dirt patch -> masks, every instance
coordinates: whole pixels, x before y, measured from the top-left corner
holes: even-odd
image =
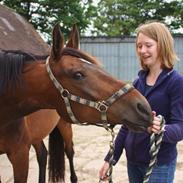
[[[79,180],[79,183],[89,183],[98,182],[98,172],[103,163],[103,159],[106,153],[109,148],[109,141],[112,139],[107,131],[101,128],[88,126],[89,127],[82,127],[74,126],[74,137],[76,156],[75,154],[76,169]],[[128,180],[126,166],[126,158],[124,152],[116,166],[114,166],[113,173],[113,182],[116,183],[128,183]],[[183,166],[183,142],[178,143],[178,150],[179,152],[176,173],[174,183],[181,183],[183,182],[182,178]],[[115,127],[116,134],[119,128],[120,127]]]
[[[111,138],[108,132],[101,128],[93,126],[87,126],[85,127],[81,126],[73,125],[74,136],[75,152],[75,167],[78,178],[78,183],[96,183],[99,181],[98,176],[98,172],[103,163],[103,159],[106,153],[109,148],[109,142]],[[125,154],[123,154],[118,163],[113,170],[113,183],[128,183],[126,168],[126,161]],[[3,183],[13,183],[12,172],[12,168],[10,164],[5,155],[0,155],[0,172],[1,178]],[[28,183],[34,183],[38,182],[38,168],[35,153],[33,149],[31,149],[30,154],[30,163]],[[178,149],[179,153],[176,172],[174,183],[183,183],[182,177],[183,167],[183,142],[178,143]],[[68,161],[66,161],[66,183],[70,182],[69,178],[70,176],[68,165]],[[118,126],[115,130],[116,134],[119,128]],[[47,139],[44,140],[47,142]]]

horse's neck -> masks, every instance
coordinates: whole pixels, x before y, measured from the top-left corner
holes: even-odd
[[[48,108],[52,108],[52,106],[49,106],[50,101],[50,87],[53,87],[51,82],[46,71],[45,64],[38,63],[33,65],[33,67],[29,67],[32,69],[25,69],[25,71],[22,76],[23,82],[23,86],[16,89],[16,91],[11,92],[11,91],[6,94],[0,101],[0,106],[2,107],[0,113],[0,120],[9,120],[19,118],[23,116],[27,115],[40,109]]]
[[[0,122],[1,124],[7,121],[9,121],[20,118],[35,111],[39,109],[39,106],[35,105],[37,104],[35,103],[29,99],[27,99],[23,100],[14,96],[10,96],[6,95],[4,98],[0,100],[0,106],[3,106],[1,107],[0,116]]]
[[[47,109],[52,108],[52,101],[54,101],[54,96],[58,95],[58,92],[50,78],[47,72],[45,64],[39,64],[41,63],[37,64],[28,72],[24,74],[24,80],[26,87],[26,91],[22,91],[26,94],[24,94],[24,98],[21,100],[29,99],[28,103],[31,103],[33,107],[34,106],[38,106],[36,107],[42,109]]]
[[[51,108],[50,103],[51,105],[51,100],[53,97],[55,93],[50,93],[54,91],[53,90],[53,84],[48,75],[45,64],[38,63],[34,65],[31,70],[28,70],[28,72],[24,73],[23,78],[23,82],[25,87],[20,88],[20,90],[18,93],[20,100],[20,102],[24,108],[25,105],[29,105],[31,109],[34,108],[38,109],[47,108]],[[55,92],[56,90],[56,89],[54,90]]]

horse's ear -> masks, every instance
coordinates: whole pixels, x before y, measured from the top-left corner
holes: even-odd
[[[64,38],[61,32],[59,23],[58,23],[54,26],[53,30],[52,35],[53,42],[51,52],[51,56],[52,60],[58,60],[61,56],[61,52],[64,46]]]
[[[70,35],[68,43],[67,42],[66,47],[71,47],[72,48],[79,49],[79,43],[80,39],[78,29],[76,24],[74,24]]]

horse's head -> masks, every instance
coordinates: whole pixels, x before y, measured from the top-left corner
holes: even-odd
[[[58,113],[67,121],[78,123],[83,123],[88,122],[89,124],[108,123],[112,125],[119,124],[126,124],[131,129],[137,131],[145,130],[150,124],[152,120],[151,108],[145,98],[135,89],[131,85],[126,85],[123,81],[119,81],[103,70],[96,58],[78,50],[79,46],[79,35],[76,26],[74,26],[69,39],[69,40],[64,48],[64,40],[60,30],[60,26],[57,24],[53,30],[53,43],[50,57],[47,61],[47,70],[55,86],[58,90],[60,99],[57,99],[56,106]]]

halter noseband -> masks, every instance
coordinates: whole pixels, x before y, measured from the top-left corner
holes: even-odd
[[[69,116],[73,123],[83,125],[88,125],[92,123],[86,122],[80,123],[82,122],[78,121],[73,112],[70,104],[70,100],[77,102],[81,104],[86,105],[90,107],[94,108],[100,112],[101,114],[101,123],[98,123],[95,125],[100,126],[107,128],[109,127],[109,124],[107,122],[107,111],[110,105],[123,95],[133,89],[133,86],[129,84],[127,84],[120,89],[111,96],[106,100],[100,101],[93,101],[86,99],[80,97],[72,94],[66,89],[62,87],[62,86],[57,80],[53,74],[49,65],[49,56],[46,60],[46,69],[50,78],[55,86],[59,91],[65,103],[66,109]]]

